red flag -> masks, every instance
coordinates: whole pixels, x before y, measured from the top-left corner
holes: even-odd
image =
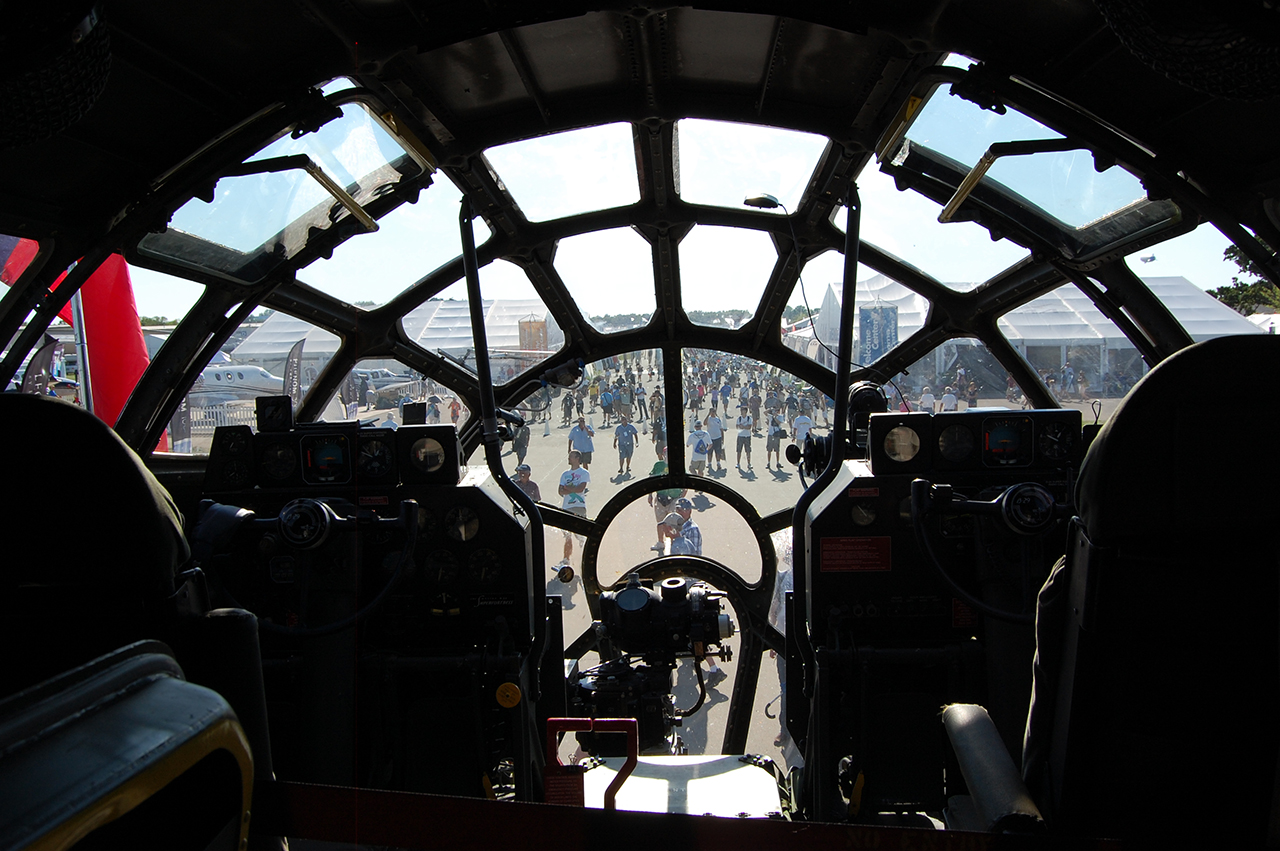
[[[126,263],[120,255],[112,255],[92,273],[81,289],[82,306],[85,323],[84,335],[89,353],[91,383],[94,413],[109,425],[114,426],[121,410],[149,363],[148,356]],[[61,283],[61,277],[53,287]]]
[[[34,240],[23,238],[19,238],[9,254],[3,258],[3,267],[0,271],[0,282],[9,285],[13,284],[27,268],[38,252],[38,243]],[[69,304],[63,307],[58,316],[68,324],[72,324],[72,312]]]

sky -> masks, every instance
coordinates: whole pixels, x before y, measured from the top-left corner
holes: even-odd
[[[525,213],[533,222],[636,202],[638,193],[630,125],[616,124],[531,140],[489,150],[486,154]],[[459,254],[458,217],[460,192],[439,173],[415,205],[405,205],[380,221],[379,232],[351,238],[331,258],[299,271],[299,279],[346,300],[384,302]],[[698,203],[738,206],[745,197],[768,192],[793,209],[826,144],[822,137],[775,129],[687,119],[677,125],[680,195]],[[1025,257],[1026,250],[1005,240],[993,242],[985,229],[970,223],[937,223],[938,205],[913,192],[900,192],[872,163],[858,179],[863,208],[861,237],[947,283],[978,283]],[[651,260],[647,243],[628,228],[561,239],[555,260],[557,270],[584,314],[651,313],[655,306]],[[687,309],[755,308],[777,256],[771,241],[763,232],[697,225],[680,245],[681,279]],[[1096,178],[1077,155],[1048,157],[1040,164],[1019,163],[1000,177],[1011,185],[1034,187],[1038,200],[1068,220],[1109,211],[1135,192],[1136,179],[1116,167]],[[1139,277],[1183,276],[1204,290],[1229,285],[1238,268],[1221,258],[1229,241],[1209,225],[1143,252],[1127,259]],[[964,138],[940,140],[943,121],[926,110],[911,132],[955,156],[968,157],[996,138],[1035,138],[1025,119],[1011,126],[986,121],[987,112],[967,120]],[[181,318],[199,296],[201,286],[136,267],[131,272],[140,315]],[[480,270],[485,298],[534,298],[537,294],[518,267],[499,261]],[[839,283],[843,264],[839,253],[829,252],[809,262],[801,274],[811,302],[820,302],[827,283]],[[443,297],[465,298],[460,282],[444,290]],[[477,244],[489,237],[485,224],[475,221]],[[876,274],[863,266],[860,280]],[[798,290],[789,303],[802,303]],[[843,209],[835,222],[843,230]],[[956,98],[941,99],[949,109]]]

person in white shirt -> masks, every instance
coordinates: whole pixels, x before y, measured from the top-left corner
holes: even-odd
[[[701,420],[697,420],[694,424],[694,429],[686,440],[686,445],[692,448],[689,464],[689,472],[694,475],[705,475],[707,456],[711,448],[709,433],[703,429]]]
[[[806,438],[813,425],[813,420],[807,415],[802,413],[795,418],[792,424],[794,442],[803,447]]]
[[[957,410],[957,398],[954,394],[952,386],[946,386],[941,401],[941,407],[944,412]]]
[[[754,419],[749,412],[749,406],[744,402],[740,407],[740,413],[736,420],[737,436],[736,452],[737,466],[741,470],[742,455],[745,449],[748,464],[747,469],[751,471],[751,441],[754,424]]]
[[[590,480],[590,472],[581,465],[581,453],[577,450],[573,450],[568,453],[569,469],[561,474],[558,492],[563,497],[562,509],[583,517],[587,516],[585,493]],[[566,529],[564,533],[564,544],[562,565],[569,565],[572,554],[574,534]]]
[[[918,405],[918,410],[922,412],[934,413],[935,399],[929,386],[923,386],[922,393]]]

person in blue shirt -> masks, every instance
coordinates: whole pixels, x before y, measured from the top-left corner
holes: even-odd
[[[624,463],[627,473],[631,473],[631,462],[635,447],[635,440],[638,435],[638,431],[625,414],[621,414],[619,424],[615,430],[614,447],[619,451],[619,473],[623,472]]]
[[[582,467],[588,470],[594,449],[593,438],[595,433],[593,428],[587,425],[585,418],[580,416],[576,425],[569,431],[567,449],[580,453]]]

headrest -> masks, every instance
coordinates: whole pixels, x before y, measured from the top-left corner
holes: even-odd
[[[1138,542],[1150,552],[1199,550],[1231,545],[1234,535],[1256,536],[1276,521],[1280,492],[1272,479],[1274,444],[1280,413],[1280,398],[1267,379],[1280,362],[1280,337],[1262,334],[1219,338],[1189,346],[1160,363],[1132,388],[1097,436],[1083,462],[1077,488],[1077,504],[1091,543],[1104,548]]]
[[[0,569],[0,592],[21,585],[109,586],[121,592],[141,591],[149,599],[174,593],[174,571],[190,555],[182,532],[183,520],[170,496],[132,450],[105,423],[79,407],[54,398],[14,393],[0,394],[0,452],[6,453],[4,482],[0,490],[0,540],[4,540],[6,556]]]

